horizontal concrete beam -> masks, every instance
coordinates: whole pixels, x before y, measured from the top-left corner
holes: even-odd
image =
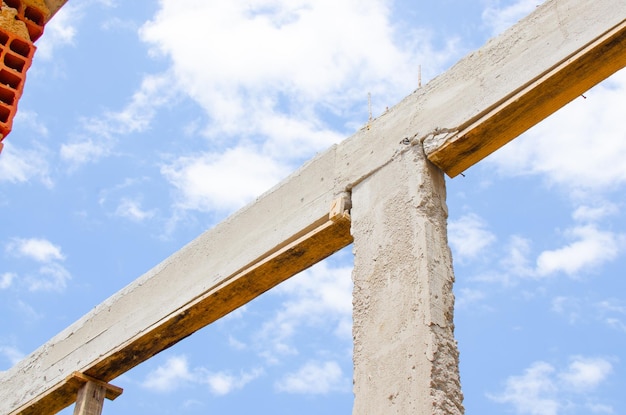
[[[454,177],[501,147],[614,73],[626,66],[626,2],[620,0],[554,1],[545,2],[538,12],[532,14],[507,31],[496,41],[492,41],[479,51],[462,60],[449,72],[463,75],[462,79],[452,78],[456,88],[463,84],[463,92],[444,104],[448,107],[445,111],[455,108],[464,113],[473,112],[473,116],[462,115],[456,123],[451,120],[436,126],[440,129],[427,136],[424,145],[428,158],[450,176]],[[449,80],[445,76],[436,83]],[[489,91],[500,91],[496,95]]]
[[[413,93],[348,139],[319,155],[266,194],[204,234],[106,301],[6,372],[0,374],[0,414],[48,414],[71,404],[76,397],[76,391],[66,385],[66,378],[76,371],[107,382],[317,261],[350,243],[349,220],[328,221],[328,214],[335,199],[378,171],[414,145],[423,145],[430,158],[450,175],[483,158],[485,149],[493,151],[494,144],[480,144],[493,139],[484,133],[462,134],[466,131],[511,131],[517,133],[540,119],[509,115],[519,112],[517,95],[528,89],[540,92],[545,82],[554,93],[554,77],[547,75],[573,58],[586,65],[566,65],[568,71],[556,70],[565,77],[561,82],[584,83],[581,79],[598,81],[614,72],[616,66],[603,53],[621,62],[621,29],[611,35],[626,18],[626,4],[621,0],[548,0],[523,22],[468,56],[448,71]],[[553,111],[567,101],[557,94],[540,94],[542,106]],[[464,147],[458,144],[469,138],[474,144]],[[590,64],[593,59],[603,60],[600,67]],[[582,74],[591,69],[596,75]]]
[[[351,243],[350,221],[343,211],[348,205],[345,196],[336,194],[334,184],[334,147],[311,161],[281,184],[248,206],[205,233],[87,314],[8,371],[0,374],[0,414],[53,414],[74,402],[78,391],[76,382],[67,382],[67,377],[74,372],[80,372],[99,380],[107,382],[251,300],[284,280],[296,274]]]

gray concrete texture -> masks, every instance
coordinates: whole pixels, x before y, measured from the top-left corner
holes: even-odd
[[[383,414],[420,414],[457,415],[463,413],[462,398],[458,368],[458,351],[454,336],[453,313],[454,309],[452,260],[447,242],[445,188],[444,174],[427,160],[421,147],[414,146],[396,156],[392,162],[352,189],[352,226],[355,260],[353,273],[354,287],[353,305],[354,365],[354,414],[370,415]]]
[[[456,365],[457,355],[452,333],[451,267],[445,234],[445,216],[441,173],[434,173],[421,154],[424,143],[427,155],[443,144],[436,140],[442,128],[453,131],[472,123],[527,86],[533,85],[542,74],[626,19],[626,0],[548,0],[532,15],[409,96],[348,139],[322,153],[258,199],[204,234],[115,294],[8,371],[0,374],[0,413],[7,414],[60,388],[74,370],[108,381],[172,344],[148,351],[136,347],[138,338],[160,337],[159,326],[181,319],[196,299],[224,286],[242,269],[261,260],[326,219],[333,199],[344,192],[352,192],[356,259],[355,280],[355,371],[356,413],[460,413],[461,402]],[[372,401],[373,410],[368,410],[368,393],[380,390],[389,402],[407,401],[405,412]],[[103,362],[120,353],[128,358],[101,372]],[[394,389],[362,381],[394,384]],[[394,246],[406,255],[391,256]],[[413,295],[396,295],[405,288]],[[377,296],[378,287],[388,294]],[[393,178],[393,170],[404,179]]]

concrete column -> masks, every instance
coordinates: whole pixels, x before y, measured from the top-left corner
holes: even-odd
[[[447,210],[445,202],[445,182],[442,172],[425,159],[421,146],[414,146],[352,189],[352,233],[354,237],[355,264],[353,273],[354,287],[353,303],[354,371],[354,415],[409,414],[425,414],[458,415],[464,413],[458,369],[458,349],[453,334],[453,276],[451,256],[447,241]]]

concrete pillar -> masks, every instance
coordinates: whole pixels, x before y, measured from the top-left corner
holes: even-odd
[[[445,191],[445,182],[442,172],[425,159],[421,146],[414,146],[352,189],[352,230],[355,252],[353,310],[355,415],[406,414],[425,414],[458,415],[464,413],[458,368],[458,349],[453,334],[453,314],[454,300],[452,289],[454,279],[450,251],[447,243]]]

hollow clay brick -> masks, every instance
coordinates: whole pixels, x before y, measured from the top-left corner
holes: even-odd
[[[31,42],[12,32],[6,29],[0,25],[0,136],[0,142],[4,139],[12,129],[12,125],[13,119],[17,111],[18,102],[22,94],[27,70],[30,68],[35,50],[35,46]]]
[[[43,34],[44,27],[50,13],[48,8],[43,0],[3,0],[3,8],[11,8],[16,10],[16,15],[20,22],[23,22],[27,30],[27,38],[34,42]]]
[[[0,28],[4,29],[4,31],[10,32],[19,37],[30,40],[30,35],[26,23],[19,19],[19,11],[3,2],[2,8],[0,12]]]

